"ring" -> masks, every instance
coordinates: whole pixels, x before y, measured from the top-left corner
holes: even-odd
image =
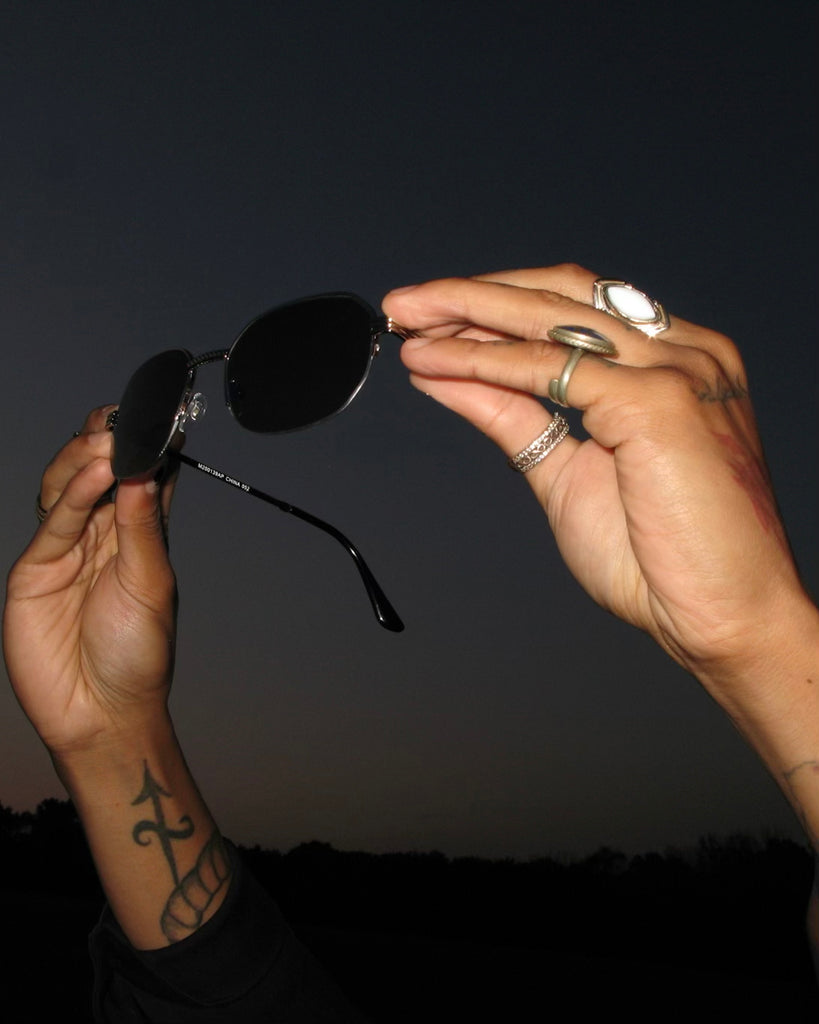
[[[564,326],[555,326],[547,331],[547,335],[550,340],[600,355],[612,356],[617,354],[615,344],[602,334],[589,328],[572,325]]]
[[[650,337],[654,337],[669,327],[669,317],[663,306],[627,282],[613,279],[597,279],[593,285],[593,300],[595,308],[606,312],[620,320],[637,328]]]
[[[569,382],[577,364],[585,353],[584,349],[578,347],[573,349],[559,378],[554,378],[549,381],[548,394],[551,400],[564,407],[569,407],[567,396],[567,390]]]
[[[570,378],[581,357],[587,352],[599,355],[612,356],[617,354],[615,345],[605,335],[589,328],[573,325],[554,326],[547,331],[548,338],[552,341],[571,346],[573,350],[566,363],[560,377],[549,381],[548,393],[551,400],[565,407],[569,405],[566,395]]]
[[[508,460],[508,464],[512,469],[522,473],[526,473],[545,458],[567,435],[569,431],[569,425],[566,419],[560,414],[556,413],[552,421],[543,433],[517,454]]]
[[[45,509],[41,503],[41,495],[38,493],[35,503],[35,513],[39,523],[43,523],[48,515],[48,510]]]

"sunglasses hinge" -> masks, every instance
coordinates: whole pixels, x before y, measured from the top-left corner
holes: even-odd
[[[184,433],[188,422],[196,422],[204,416],[207,409],[207,400],[205,395],[197,391],[185,401],[183,406],[179,412],[177,422],[177,428],[180,433]]]

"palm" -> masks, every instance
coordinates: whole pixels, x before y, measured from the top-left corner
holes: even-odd
[[[538,495],[549,519],[561,554],[573,575],[596,602],[618,616],[644,628],[648,626],[649,610],[645,599],[646,587],[641,567],[634,555],[618,486],[614,456],[591,439],[579,445],[552,485],[548,496]]]
[[[548,496],[540,495],[564,558],[578,580],[596,601],[613,613],[652,634],[676,659],[690,668],[699,658],[715,656],[749,636],[747,592],[760,595],[760,601],[776,593],[777,580],[791,577],[791,560],[782,558],[786,543],[767,488],[761,485],[752,501],[743,489],[731,486],[738,468],[716,447],[707,452],[703,439],[719,432],[723,410],[715,410],[698,438],[692,425],[688,445],[658,449],[637,436],[611,451],[590,440],[579,445],[550,484]],[[744,467],[753,467],[762,479],[752,431],[742,455]],[[720,489],[720,478],[724,481],[718,506],[711,501],[703,479]],[[770,502],[770,529],[759,531],[764,502]],[[696,458],[697,476],[683,471]]]
[[[75,544],[63,556],[46,562],[36,562],[24,556],[10,577],[6,614],[7,658],[18,699],[48,747],[74,744],[115,722],[121,710],[145,701],[165,700],[171,668],[172,613],[162,593],[155,602],[137,593],[124,576],[118,548],[113,505],[95,510]]]

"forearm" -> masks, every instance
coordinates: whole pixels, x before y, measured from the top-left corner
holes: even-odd
[[[717,700],[768,768],[796,813],[814,852],[815,861],[814,882],[807,907],[806,928],[816,974],[819,979],[819,610],[803,596],[762,627],[770,634],[741,665],[696,673],[702,684]]]
[[[748,656],[739,664],[711,668],[697,674],[706,689],[717,699],[739,730],[765,763],[794,809],[815,852],[819,855],[819,611],[806,597],[790,602],[774,620],[761,627],[769,636],[748,645]]]
[[[105,893],[115,916],[130,942],[139,949],[156,949],[191,935],[220,907],[229,886],[229,862],[224,853],[219,833],[188,769],[168,717],[143,732],[107,737],[85,750],[54,755],[55,766],[80,815]]]

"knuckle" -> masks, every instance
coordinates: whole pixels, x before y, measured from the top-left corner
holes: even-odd
[[[717,358],[705,349],[691,349],[686,354],[685,362],[687,371],[700,382],[704,383],[715,380],[722,375],[722,368]]]
[[[651,392],[657,406],[664,409],[671,409],[694,406],[697,402],[694,378],[690,371],[682,367],[674,365],[665,365],[651,370],[653,378]]]
[[[574,262],[561,263],[555,268],[568,284],[573,285],[580,289],[584,286],[594,281],[598,276],[586,268]]]
[[[683,364],[685,369],[691,376],[691,388],[700,395],[726,395],[732,391],[735,398],[746,389],[744,365],[737,349],[731,339],[710,330],[706,337],[700,339],[700,345],[685,350]]]
[[[710,339],[710,350],[714,353],[715,357],[726,371],[732,375],[744,372],[744,366],[742,357],[738,347],[732,339],[725,335],[718,332],[709,330],[707,333]]]
[[[541,342],[548,330],[554,324],[555,316],[560,317],[564,309],[567,314],[576,312],[577,302],[561,292],[542,291],[533,293],[534,302],[524,325],[524,337]],[[543,344],[549,346],[549,351],[554,351],[554,343],[543,339]]]

